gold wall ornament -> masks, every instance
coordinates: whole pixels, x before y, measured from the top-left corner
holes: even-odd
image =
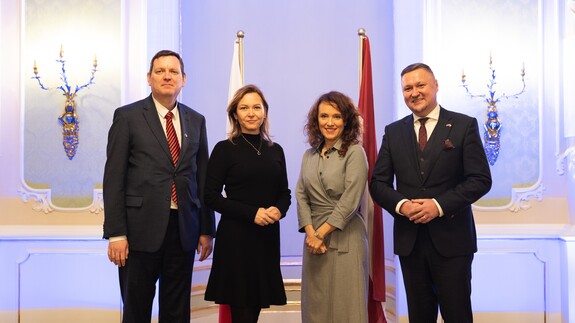
[[[89,80],[86,84],[80,86],[76,85],[73,91],[67,80],[65,65],[66,62],[63,57],[63,49],[61,45],[60,50],[59,57],[56,61],[61,64],[60,78],[64,84],[56,87],[61,90],[66,98],[64,109],[64,111],[58,119],[62,127],[63,145],[67,156],[69,160],[73,159],[77,151],[79,142],[79,120],[76,109],[75,98],[80,90],[86,88],[94,83],[95,72],[97,71],[97,61],[96,54],[94,57],[91,72],[91,76]],[[39,85],[42,90],[50,90],[51,88],[45,87],[43,83],[41,82],[36,62],[35,60],[33,69],[34,75],[32,78],[37,80]]]

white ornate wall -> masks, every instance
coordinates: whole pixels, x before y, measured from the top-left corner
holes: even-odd
[[[21,0],[0,2],[0,41],[2,45],[0,74],[0,287],[0,322],[120,322],[121,302],[117,280],[117,269],[106,260],[107,242],[101,238],[103,217],[102,202],[99,196],[105,151],[105,142],[113,111],[117,106],[147,96],[149,92],[145,76],[148,68],[148,50],[155,51],[159,48],[179,49],[179,3],[149,0],[114,1],[104,0],[81,2],[64,0],[50,1]],[[49,87],[59,87],[59,65],[56,61],[61,43],[71,86],[87,81],[95,51],[98,62],[95,84],[79,93],[77,101],[80,118],[80,148],[73,162],[64,157],[61,139],[61,129],[56,119],[62,112],[64,99],[60,90],[43,92],[31,77],[36,59],[42,81]],[[148,19],[148,12],[158,14],[168,21]],[[54,193],[51,182],[57,182],[64,192]],[[155,31],[162,30],[174,37],[164,37]],[[48,178],[46,182],[31,178],[38,175]],[[76,65],[72,62],[76,58],[85,60]],[[83,70],[77,77],[72,71]],[[148,37],[148,29],[156,36]]]
[[[566,57],[560,46],[568,37],[572,0],[483,1],[429,0],[362,1],[362,10],[345,1],[296,2],[260,5],[229,0],[229,12],[212,3],[150,0],[122,1],[98,0],[86,6],[111,5],[120,30],[114,30],[112,52],[97,56],[102,70],[95,75],[116,85],[104,99],[98,94],[107,83],[98,85],[81,94],[97,96],[81,103],[104,102],[110,106],[93,108],[105,114],[85,116],[102,122],[105,134],[114,106],[142,98],[149,93],[145,78],[149,57],[160,48],[182,49],[189,78],[182,100],[207,115],[211,146],[223,136],[225,104],[232,42],[238,29],[246,29],[246,81],[262,85],[273,105],[272,131],[289,156],[288,170],[293,188],[298,172],[303,142],[300,130],[309,105],[321,91],[337,88],[357,98],[356,30],[365,26],[372,43],[377,124],[380,135],[384,125],[407,114],[398,87],[399,71],[414,61],[428,62],[439,76],[441,103],[447,108],[475,115],[481,123],[485,112],[483,104],[466,96],[460,85],[461,68],[465,68],[469,83],[480,92],[490,50],[504,89],[516,89],[520,65],[525,62],[527,90],[516,100],[508,100],[499,106],[504,129],[500,158],[493,168],[496,189],[475,207],[480,246],[474,262],[473,295],[476,322],[575,322],[575,203],[575,143],[566,123],[572,110],[567,97],[572,91]],[[32,53],[26,39],[26,5],[47,2],[22,0],[0,3],[0,169],[0,322],[68,322],[78,322],[89,316],[101,322],[119,322],[120,305],[115,268],[105,259],[106,242],[100,239],[103,214],[97,197],[78,207],[67,208],[51,204],[45,192],[23,186],[27,161],[41,170],[46,163],[65,174],[65,161],[36,163],[43,155],[26,148],[33,132],[26,128],[28,94],[41,92],[30,78]],[[387,312],[390,322],[406,322],[406,309],[400,270],[392,251],[392,218],[385,214],[387,289]],[[295,231],[295,202],[282,230],[283,271],[296,287],[299,274],[302,236]],[[194,298],[201,299],[210,263],[197,264],[194,279]],[[43,98],[55,107],[43,120],[53,120],[62,98],[56,95]],[[75,1],[57,0],[48,5],[73,4],[81,16],[91,12]],[[318,18],[310,13],[325,9],[332,24],[317,26]],[[107,57],[116,58],[113,69],[105,68]],[[63,153],[60,146],[49,150],[58,159]],[[57,48],[61,40],[55,32],[44,37],[53,37]],[[88,130],[79,145],[90,145]],[[48,72],[49,61],[41,63],[41,73]],[[519,119],[528,121],[527,129],[518,127]],[[282,21],[273,17],[280,12],[285,16]],[[297,288],[292,289],[292,297],[297,300]],[[38,194],[40,203],[32,201]],[[337,27],[337,35],[329,34]]]
[[[563,65],[568,58],[561,52],[566,15],[571,1],[498,1],[414,0],[410,1],[395,1],[397,21],[403,20],[396,30],[396,73],[412,61],[424,61],[433,67],[439,80],[439,101],[444,107],[476,116],[480,124],[485,120],[485,103],[468,97],[461,85],[461,76],[463,68],[472,92],[482,94],[488,83],[489,57],[492,53],[497,79],[497,93],[511,94],[521,89],[520,72],[524,61],[526,73],[526,91],[517,98],[499,102],[498,108],[503,128],[499,159],[491,169],[494,180],[494,189],[475,205],[479,250],[475,257],[473,271],[473,299],[476,322],[575,322],[572,291],[573,238],[575,234],[573,214],[574,187],[572,160],[572,139],[564,127],[564,115],[573,108],[565,102],[562,93],[573,93],[563,81],[564,75],[569,73]],[[398,288],[397,313],[400,321],[406,319],[407,312],[402,288]],[[398,116],[407,113],[400,98],[396,103]],[[402,284],[398,271],[398,287]]]

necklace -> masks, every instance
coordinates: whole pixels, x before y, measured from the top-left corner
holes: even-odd
[[[260,152],[262,145],[262,141],[261,137],[260,140],[259,148],[257,148],[249,141],[242,135],[244,134],[241,134],[241,137],[254,149],[257,153],[257,155],[261,155],[261,150]]]

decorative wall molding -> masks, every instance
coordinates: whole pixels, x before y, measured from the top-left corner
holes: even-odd
[[[94,189],[93,193],[92,204],[86,207],[78,208],[70,208],[58,207],[51,202],[51,189],[34,189],[24,184],[17,191],[24,202],[27,202],[32,199],[33,200],[32,209],[36,211],[48,214],[54,211],[63,212],[81,212],[89,210],[91,213],[98,214],[103,211],[104,207],[103,197],[103,193],[102,189]]]
[[[538,233],[534,234],[527,234],[518,236],[497,234],[485,236],[478,234],[478,251],[473,258],[473,277],[472,282],[474,309],[474,316],[477,322],[548,322],[558,323],[563,321],[554,318],[560,310],[561,297],[568,297],[569,290],[562,290],[561,272],[567,269],[558,252],[562,245],[556,243],[558,235],[543,236]],[[407,316],[407,304],[399,260],[397,260],[397,299],[390,300],[396,303],[398,322],[403,322]],[[530,313],[529,320],[514,319],[510,320],[492,318],[510,317],[516,314],[518,319],[524,314]],[[495,317],[485,317],[497,313]]]
[[[531,203],[532,199],[537,199],[540,203],[543,199],[544,191],[546,190],[544,186],[540,181],[534,185],[526,188],[513,188],[511,191],[511,201],[507,205],[495,207],[481,206],[473,205],[474,210],[491,212],[494,211],[503,211],[508,210],[514,213],[519,213],[517,212],[527,210],[532,207]]]
[[[533,246],[519,246],[513,247],[509,245],[504,248],[500,248],[480,247],[474,258],[475,271],[474,278],[478,280],[478,271],[484,273],[489,263],[496,262],[499,257],[514,258],[513,265],[518,270],[522,269],[528,272],[529,282],[530,287],[524,286],[521,275],[515,275],[509,272],[505,273],[497,272],[496,266],[490,270],[493,274],[497,273],[499,278],[507,280],[499,285],[496,278],[489,282],[495,287],[501,288],[499,293],[504,294],[508,292],[506,287],[512,286],[524,288],[522,295],[516,295],[516,299],[523,299],[518,303],[530,303],[534,315],[540,314],[543,320],[550,315],[549,296],[549,287],[552,277],[549,276],[549,269],[550,261],[545,254],[548,250],[544,250]],[[482,293],[486,295],[494,291],[480,290],[486,286],[478,287],[474,288],[474,293]],[[520,306],[516,301],[510,301],[507,306],[513,307]],[[532,291],[535,293],[525,293],[526,290]],[[539,294],[534,291],[540,291],[543,295]],[[491,306],[499,306],[497,305],[491,304]]]
[[[529,301],[541,311],[531,313],[549,323],[563,322],[552,317],[562,311],[568,312],[570,308],[561,308],[562,301],[572,302],[574,289],[565,287],[566,281],[562,276],[572,272],[573,260],[574,241],[573,230],[567,231],[559,225],[542,225],[519,226],[520,235],[516,224],[511,224],[503,228],[494,225],[490,228],[478,227],[478,244],[479,250],[473,264],[479,275],[473,275],[474,297],[481,297],[474,305],[491,311],[494,305],[503,307],[499,315],[509,315],[516,312],[512,305],[522,301]],[[97,236],[101,226],[84,227],[64,225],[58,227],[32,228],[25,226],[13,227],[11,237],[4,227],[0,228],[0,257],[7,266],[0,266],[0,305],[17,313],[21,310],[17,300],[34,301],[29,290],[36,280],[46,284],[37,288],[41,295],[64,297],[66,290],[49,291],[50,283],[44,280],[47,270],[53,270],[55,282],[75,291],[85,286],[70,286],[70,278],[88,285],[91,295],[97,295],[101,302],[82,294],[77,294],[88,299],[86,304],[91,308],[100,308],[102,302],[109,302],[113,297],[118,297],[117,273],[105,256],[107,242]],[[403,318],[407,315],[398,257],[386,258],[387,297],[386,310],[388,318]],[[203,262],[195,262],[193,295],[198,302],[193,301],[194,311],[201,312],[200,307],[207,303],[202,298],[210,268],[211,258]],[[301,256],[282,256],[282,269],[301,274]],[[526,294],[504,286],[522,286],[527,283],[540,294]],[[496,261],[519,256],[520,263],[516,263],[509,269]],[[286,284],[297,289],[299,281],[295,276],[289,278],[284,276]],[[74,268],[82,268],[69,277],[58,270],[70,268],[72,262]],[[94,289],[88,282],[95,277],[104,284]],[[495,297],[508,297],[509,301],[495,304],[491,300]],[[478,319],[477,322],[499,322],[498,320]],[[569,275],[569,285],[573,286],[573,275]],[[544,322],[533,320],[525,321],[513,320],[512,322]],[[498,268],[506,269],[506,274],[502,275]],[[18,293],[28,287],[25,296]],[[18,322],[16,313],[14,319],[6,322]],[[63,322],[56,319],[46,322]],[[120,304],[112,309],[120,310]],[[43,302],[49,302],[44,298],[39,299]],[[568,246],[569,251],[561,251]],[[70,310],[67,315],[75,315]],[[60,310],[55,307],[52,312]],[[294,290],[294,298],[298,295]],[[69,308],[74,309],[73,303]]]
[[[556,161],[556,170],[559,175],[564,175],[566,168],[571,174],[575,180],[575,146],[570,146],[563,152],[558,155]]]
[[[37,29],[38,25],[47,24],[53,29],[59,27],[49,22],[62,17],[53,15],[57,7],[66,0],[50,2],[45,9],[51,15],[41,15],[43,8],[37,1],[22,1],[18,13],[22,22],[22,29],[19,38],[21,50],[20,83],[20,96],[22,104],[20,130],[21,144],[20,157],[20,187],[15,189],[24,202],[31,202],[33,210],[47,214],[54,212],[90,212],[96,214],[102,214],[104,207],[101,185],[102,172],[105,159],[105,134],[114,109],[120,105],[140,99],[149,94],[147,83],[141,71],[146,71],[148,66],[148,42],[147,37],[150,26],[148,22],[148,0],[119,1],[111,3],[106,0],[93,1],[90,5],[92,9],[86,18],[109,19],[112,24],[107,26],[96,38],[82,38],[82,42],[86,42],[86,47],[95,47],[99,64],[102,68],[101,78],[90,95],[83,97],[84,114],[92,114],[83,118],[84,144],[80,154],[67,164],[60,164],[61,144],[56,148],[49,145],[42,146],[37,149],[29,147],[37,140],[52,136],[52,132],[44,132],[46,120],[53,121],[50,116],[37,117],[39,113],[46,113],[44,107],[53,107],[52,100],[62,101],[60,96],[53,93],[39,93],[30,80],[34,60],[37,53],[54,43],[59,49],[62,39],[55,32],[49,35],[48,40],[39,36],[46,32],[45,28]],[[81,50],[83,46],[77,46],[80,40],[67,47],[64,41],[64,47],[70,53]],[[33,109],[34,105],[38,105],[39,99],[43,109]],[[105,110],[96,112],[91,107],[103,108]],[[155,7],[165,5],[159,2],[154,2]],[[78,30],[88,30],[90,26],[84,26]],[[61,200],[68,204],[62,205]],[[35,128],[37,133],[31,133]]]
[[[64,241],[68,242],[72,241],[76,242],[81,241],[93,242],[100,243],[100,242],[107,243],[102,237],[102,226],[101,225],[4,225],[0,226],[0,243],[11,241],[25,241],[33,243],[52,241]]]
[[[513,189],[513,195],[512,204],[509,208],[510,211],[516,213],[522,210],[526,210],[531,208],[531,199],[536,198],[540,203],[543,198],[543,192],[545,191],[545,187],[541,184],[531,187],[526,190],[521,190]]]
[[[89,208],[90,212],[97,214],[98,214],[104,210],[103,190],[101,189],[97,189],[99,190],[94,190],[93,202],[91,206]]]
[[[550,7],[539,0],[532,0],[522,6],[529,17],[537,15],[537,21],[530,25],[539,35],[534,41],[523,38],[512,38],[508,41],[499,40],[485,45],[483,38],[465,37],[477,32],[484,36],[489,32],[479,24],[476,30],[469,30],[460,34],[451,32],[453,25],[463,18],[453,12],[456,1],[440,0],[422,0],[424,7],[423,17],[424,21],[423,61],[437,67],[436,73],[444,89],[439,93],[441,102],[449,106],[460,107],[461,112],[477,118],[481,127],[485,102],[478,101],[470,103],[463,89],[459,89],[461,81],[459,77],[464,66],[453,66],[461,64],[470,64],[472,69],[483,66],[482,58],[477,59],[469,53],[486,52],[485,67],[489,63],[490,51],[493,50],[501,59],[496,67],[499,76],[512,72],[503,67],[508,62],[517,62],[517,70],[512,73],[520,72],[523,61],[527,75],[527,90],[530,95],[522,97],[521,102],[510,103],[500,114],[507,113],[502,121],[507,126],[508,142],[506,152],[510,155],[504,160],[500,154],[498,164],[491,169],[494,183],[491,191],[485,198],[486,202],[481,205],[473,205],[474,209],[490,212],[509,212],[517,213],[531,208],[532,199],[542,201],[546,189],[542,183],[543,171],[543,120],[546,116],[543,109],[545,93],[543,91],[544,66],[543,35],[545,30],[541,14]],[[526,23],[524,15],[514,14],[508,18],[518,22],[516,34],[520,35],[524,33],[520,28],[521,23]],[[479,8],[490,5],[478,0],[465,3],[470,7]],[[532,126],[525,129],[515,127],[520,119],[529,122]],[[526,50],[524,56],[516,57],[510,55],[523,46]],[[490,23],[489,19],[495,18],[479,18],[485,25]],[[462,42],[453,42],[453,37],[460,37]],[[520,5],[508,1],[509,6],[514,7]],[[528,137],[531,141],[531,145],[524,145]],[[525,104],[529,105],[529,110],[524,109]],[[516,31],[508,30],[507,35]],[[489,199],[495,201],[490,206]],[[467,11],[462,17],[471,14]]]
[[[32,208],[33,210],[47,214],[55,210],[54,209],[51,204],[50,200],[51,190],[34,190],[25,185],[24,185],[17,191],[24,202],[28,202],[29,199],[33,199],[35,203],[33,203]]]
[[[12,297],[16,298],[19,322],[35,322],[39,317],[33,312],[48,308],[53,312],[61,311],[59,315],[65,317],[61,322],[72,322],[85,321],[86,316],[71,310],[86,305],[86,309],[96,312],[105,310],[119,312],[121,308],[121,300],[116,285],[117,269],[108,262],[105,242],[100,240],[98,247],[90,243],[83,243],[80,247],[75,247],[73,242],[67,246],[58,241],[41,248],[31,247],[21,251],[19,258],[14,259],[17,266],[17,291]],[[107,321],[117,314],[107,312]],[[54,320],[48,320],[45,322],[57,322]],[[63,308],[58,308],[59,304]]]

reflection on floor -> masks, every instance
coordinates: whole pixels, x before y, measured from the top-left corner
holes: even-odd
[[[301,323],[301,317],[300,306],[301,284],[299,280],[289,281],[291,280],[284,280],[288,304],[281,306],[273,306],[267,309],[262,309],[258,323]],[[196,285],[192,287],[192,312],[191,314],[193,323],[218,323],[218,319],[219,305],[204,300],[204,296],[205,286],[201,285]]]
[[[300,307],[299,303],[293,304],[288,303],[286,306],[274,306],[268,309],[262,310],[258,323],[301,323],[301,318]],[[201,313],[197,311],[192,311],[192,323],[218,323],[218,307],[214,306],[200,311]]]

